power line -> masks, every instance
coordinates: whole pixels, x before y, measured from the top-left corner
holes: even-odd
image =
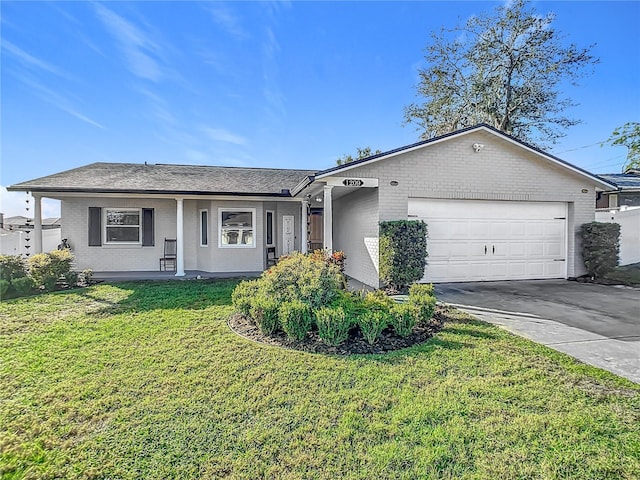
[[[566,150],[559,152],[553,152],[557,155],[564,153],[575,151],[587,148],[589,148],[596,145],[601,145],[607,141],[603,140],[595,143],[571,149]]]

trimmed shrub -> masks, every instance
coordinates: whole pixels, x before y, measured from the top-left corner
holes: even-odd
[[[12,286],[18,295],[21,296],[26,295],[32,292],[34,288],[34,285],[32,279],[28,277],[23,277],[12,280]]]
[[[391,298],[381,290],[372,291],[366,292],[362,300],[362,304],[364,309],[368,311],[376,311],[388,315],[392,308],[395,303],[393,299]]]
[[[432,317],[435,311],[437,300],[433,293],[433,284],[413,284],[409,289],[409,298],[408,303],[416,307],[417,309],[417,321],[424,324],[428,323]]]
[[[402,337],[406,337],[411,334],[412,331],[417,322],[418,316],[418,310],[416,306],[409,303],[397,303],[392,307],[390,322],[396,334]]]
[[[0,279],[0,298],[5,298],[6,295],[9,289],[10,284],[9,281],[4,279]]]
[[[331,346],[336,346],[341,344],[347,339],[351,324],[342,307],[322,307],[315,311],[316,322],[318,329],[318,334],[322,341]]]
[[[0,255],[0,279],[10,282],[16,278],[21,278],[27,276],[27,271],[25,261],[21,255]]]
[[[28,260],[29,270],[29,276],[33,281],[34,285],[38,288],[42,288],[47,291],[53,290],[57,281],[58,277],[55,273],[51,261],[51,257],[46,253],[41,253],[30,256]]]
[[[238,284],[232,293],[232,301],[234,308],[246,317],[249,317],[253,299],[258,294],[259,288],[259,280],[246,280]]]
[[[382,332],[387,327],[389,320],[389,314],[379,311],[371,310],[367,310],[358,317],[358,325],[363,336],[369,344],[374,344]]]
[[[280,324],[283,330],[289,338],[296,340],[302,340],[310,330],[312,322],[311,318],[312,316],[309,305],[301,301],[293,300],[295,301],[285,302],[281,305],[278,313]]]
[[[615,269],[618,264],[620,228],[620,225],[616,223],[609,223],[592,222],[581,225],[582,253],[583,259],[589,276],[596,278],[600,278]]]
[[[277,330],[279,325],[278,312],[278,304],[275,300],[264,295],[257,295],[251,303],[250,315],[263,334],[270,335]]]
[[[71,277],[71,267],[74,257],[68,249],[62,250],[55,250],[49,253],[42,253],[31,256],[28,260],[29,272],[29,276],[37,288],[43,288],[47,291],[53,290],[57,282],[62,278],[66,279]]]
[[[426,264],[427,250],[427,225],[422,221],[415,221],[402,220],[381,222],[379,230],[379,259],[380,279],[389,287],[395,290],[403,291],[410,285],[423,277]]]
[[[308,304],[313,309],[330,304],[341,289],[343,284],[343,277],[337,264],[329,262],[323,252],[306,255],[294,251],[291,255],[281,258],[277,265],[264,272],[260,279],[261,291],[280,302],[298,300]]]
[[[434,296],[434,289],[433,284],[427,284],[413,283],[409,288],[409,297],[415,296],[413,297],[420,296]]]
[[[91,285],[93,276],[94,273],[92,269],[85,269],[80,272],[78,279],[79,284],[84,285],[82,286],[87,286]]]

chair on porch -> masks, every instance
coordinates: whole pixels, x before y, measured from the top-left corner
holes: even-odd
[[[163,257],[160,258],[160,271],[166,271],[169,267],[173,272],[177,271],[177,240],[173,239],[165,238],[164,245],[164,250]]]

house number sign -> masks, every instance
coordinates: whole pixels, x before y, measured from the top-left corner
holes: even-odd
[[[343,185],[349,187],[360,187],[364,185],[364,181],[360,179],[352,179],[348,178],[343,180]]]

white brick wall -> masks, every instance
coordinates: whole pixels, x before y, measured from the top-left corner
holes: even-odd
[[[81,270],[89,267],[95,271],[153,271],[159,269],[159,258],[163,255],[164,237],[175,238],[176,224],[176,204],[175,200],[151,199],[91,198],[66,198],[61,203],[62,237],[68,239],[76,259],[76,269]],[[116,208],[120,207],[143,208],[154,208],[155,240],[155,246],[143,247],[139,245],[108,245],[88,247],[88,207]]]
[[[172,199],[80,198],[67,198],[62,200],[62,237],[68,238],[76,257],[76,269],[90,268],[96,271],[157,271],[159,267],[159,258],[163,255],[164,238],[176,238],[176,201]],[[264,225],[265,205],[276,213],[276,222],[274,226],[278,245],[278,253],[282,250],[282,215],[293,215],[295,220],[295,249],[300,250],[300,223],[301,204],[296,202],[227,201],[211,200],[185,200],[183,208],[184,218],[184,249],[186,270],[202,270],[208,272],[255,272],[264,270],[266,253],[264,241]],[[115,208],[119,207],[142,208],[154,208],[155,246],[145,247],[138,245],[105,245],[94,247],[88,247],[88,207]],[[218,209],[225,207],[233,209],[254,208],[256,212],[254,237],[256,248],[219,248]],[[209,246],[200,247],[199,212],[202,208],[209,211]]]
[[[334,250],[343,250],[347,255],[346,274],[366,284],[377,287],[379,283],[378,262],[378,189],[374,188],[361,188],[350,194],[339,198],[333,202],[333,244]]]
[[[407,219],[408,197],[493,200],[543,201],[568,202],[568,276],[577,276],[585,272],[580,253],[578,235],[580,224],[595,220],[595,184],[573,173],[490,133],[480,131],[435,144],[368,165],[354,168],[347,173],[349,177],[379,178],[379,221]],[[472,146],[475,142],[485,145],[479,153],[474,152]],[[339,213],[340,222],[348,227],[352,219],[345,218]],[[398,186],[391,186],[390,181],[398,181]],[[582,189],[587,189],[587,193],[582,193]]]

